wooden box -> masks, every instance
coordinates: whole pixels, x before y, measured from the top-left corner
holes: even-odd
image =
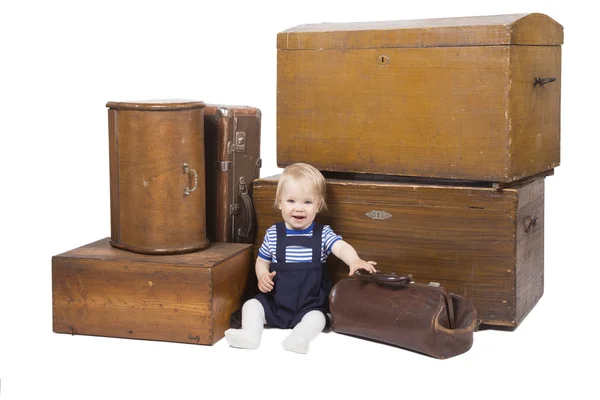
[[[511,15],[384,22],[302,24],[277,35],[277,162],[280,168],[296,162],[306,162],[323,171],[329,171],[498,182],[511,182],[542,173],[560,165],[560,107],[562,26],[544,14]]]
[[[261,164],[260,153],[261,123],[261,111],[255,107],[218,105],[209,105],[204,109],[205,143],[206,196],[207,220],[207,236],[210,241],[251,243],[254,241],[254,211],[251,198],[252,182],[259,177]]]
[[[209,245],[206,235],[206,217],[204,145],[204,121],[203,110],[206,104],[202,102],[172,100],[168,101],[128,102],[108,102],[109,135],[111,218],[111,245],[131,251],[147,254],[173,254],[197,251]]]
[[[544,180],[540,179],[511,188],[497,190],[490,187],[422,184],[398,181],[372,181],[327,179],[327,199],[328,213],[316,216],[318,221],[331,225],[332,229],[355,248],[361,258],[378,262],[377,268],[386,273],[395,272],[400,275],[412,274],[415,281],[424,283],[437,282],[450,291],[472,300],[480,319],[484,324],[515,328],[543,295],[544,257]],[[255,245],[255,255],[268,227],[281,219],[280,212],[273,207],[277,181],[276,177],[257,179],[254,184],[254,199],[257,216],[257,239]],[[327,263],[335,283],[348,275],[348,267],[334,256],[330,254]]]
[[[224,331],[228,329],[231,314],[240,308],[249,278],[253,275],[252,249],[250,244],[214,243],[205,251],[176,255],[143,255],[111,247],[107,238],[53,257],[52,262],[53,330],[58,333],[64,333],[154,340],[212,345],[224,336]]]

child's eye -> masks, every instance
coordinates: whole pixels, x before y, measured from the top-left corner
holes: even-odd
[[[304,204],[312,204],[313,202],[308,200],[304,202],[306,203]]]
[[[294,203],[295,201],[291,199],[288,199],[287,202],[290,203]]]

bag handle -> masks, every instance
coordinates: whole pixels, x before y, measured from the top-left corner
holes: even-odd
[[[354,275],[361,279],[367,279],[385,283],[412,283],[412,275],[402,276],[397,275],[393,272],[390,274],[383,274],[378,272],[370,274],[368,273],[364,273],[359,270],[357,270]]]

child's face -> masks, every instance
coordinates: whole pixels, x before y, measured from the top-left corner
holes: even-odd
[[[308,228],[314,220],[320,206],[319,197],[311,182],[304,179],[299,180],[292,178],[288,178],[284,183],[281,200],[279,204],[279,208],[282,212],[282,216],[288,229],[302,230]]]

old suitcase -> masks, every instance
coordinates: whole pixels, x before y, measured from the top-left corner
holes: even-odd
[[[232,313],[241,307],[241,300],[253,272],[252,248],[250,244],[228,243],[214,243],[206,250],[189,254],[171,255],[144,255],[121,250],[110,246],[107,238],[53,257],[52,264],[53,332],[62,333],[143,339],[211,345],[223,337]]]
[[[207,105],[204,110],[205,142],[206,197],[207,217],[207,236],[210,241],[229,242],[243,242],[252,243],[254,239],[254,211],[251,198],[252,184],[253,180],[259,177],[261,164],[260,153],[261,111],[254,107],[217,105]]]
[[[377,267],[383,273],[412,274],[414,281],[423,283],[438,282],[449,291],[471,300],[482,323],[491,326],[515,328],[543,295],[544,253],[544,180],[539,179],[510,188],[500,190],[482,186],[460,186],[425,184],[398,181],[376,181],[327,179],[327,214],[317,216],[318,221],[331,225],[332,229],[356,249],[361,258],[378,262]],[[276,177],[256,179],[254,186],[254,200],[257,216],[257,239],[255,245],[255,256],[267,229],[282,217],[272,206],[277,184]],[[347,276],[349,268],[333,255],[326,261],[335,282]]]
[[[210,244],[206,237],[204,153],[204,103],[181,100],[143,102],[108,102],[111,215],[111,245],[134,252],[150,254],[172,254],[199,251]]]
[[[403,21],[299,25],[278,34],[277,115],[277,162],[280,168],[296,162],[306,162],[323,171],[331,171],[498,182],[510,182],[542,173],[560,165],[560,94],[562,26],[544,14],[521,14],[477,17]]]

